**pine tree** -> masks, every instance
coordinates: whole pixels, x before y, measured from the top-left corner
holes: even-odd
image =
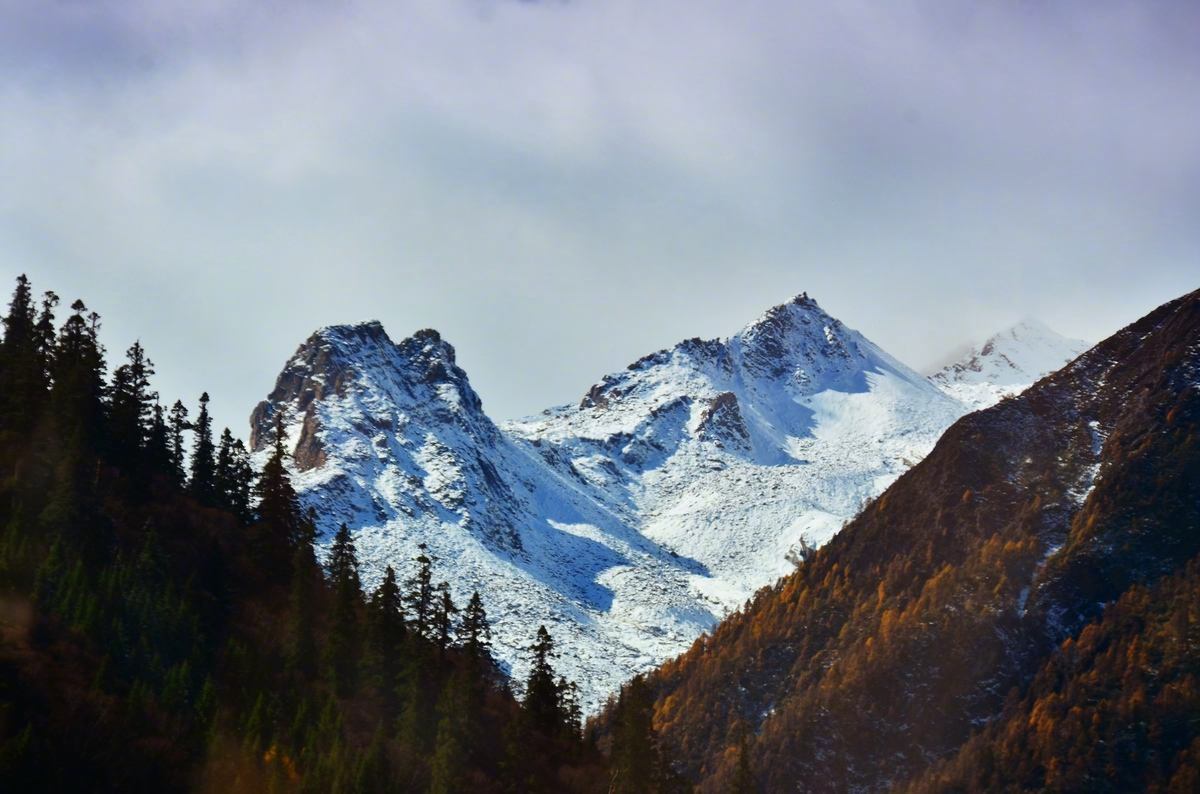
[[[96,479],[98,443],[104,429],[104,368],[103,351],[97,340],[99,317],[88,312],[82,301],[76,301],[58,336],[53,359],[54,371],[49,414],[53,444],[47,451],[52,456],[53,482],[40,518],[44,526],[77,544],[91,564],[106,558],[111,540],[110,529],[97,507]]]
[[[53,359],[53,382],[50,394],[50,407],[60,440],[79,445],[91,450],[100,436],[104,421],[104,397],[105,393],[103,349],[98,340],[99,318],[94,312],[89,313],[83,301],[77,299],[72,305],[72,313],[64,323],[58,336]]]
[[[110,402],[108,427],[114,463],[135,469],[143,463],[143,453],[150,435],[150,427],[157,396],[150,388],[150,376],[154,374],[153,364],[146,356],[140,342],[135,342],[127,351],[127,362],[115,370],[109,394]]]
[[[395,688],[398,682],[401,666],[401,655],[406,633],[402,599],[394,569],[389,565],[379,586],[371,595],[368,606],[368,658],[372,681],[378,695],[391,705],[395,699]]]
[[[614,717],[611,759],[611,778],[609,790],[615,794],[649,794],[658,790],[663,777],[657,739],[652,723],[653,698],[643,676],[637,675],[622,689]]]
[[[331,548],[328,566],[328,574],[334,589],[334,604],[329,642],[327,651],[331,674],[338,693],[345,695],[353,691],[357,677],[357,661],[360,655],[359,608],[361,600],[361,588],[357,558],[352,536],[347,526],[343,523],[336,534]]]
[[[474,591],[471,598],[463,611],[463,615],[459,630],[459,641],[469,658],[490,667],[492,663],[490,626],[479,591]]]
[[[254,473],[249,454],[241,439],[235,439],[231,448],[226,497],[228,508],[246,524],[252,519],[251,496],[254,486]]]
[[[433,640],[434,589],[432,583],[432,560],[427,554],[426,544],[421,543],[419,547],[419,553],[415,560],[418,566],[416,573],[407,582],[406,604],[414,617],[414,630],[418,636],[428,640]]]
[[[191,429],[192,425],[188,420],[188,410],[181,401],[177,400],[171,408],[168,425],[169,429],[169,456],[170,470],[173,480],[181,486],[185,480],[185,455],[184,432]]]
[[[36,324],[36,311],[28,278],[23,273],[18,279],[8,313],[3,319],[5,334],[3,344],[0,348],[0,372],[4,380],[4,388],[0,390],[0,404],[4,409],[0,414],[6,427],[21,433],[29,433],[41,407],[46,385]]]
[[[534,658],[527,681],[524,706],[534,726],[547,735],[555,735],[562,726],[563,720],[561,705],[561,695],[550,660],[556,655],[552,638],[543,624],[538,630],[536,640],[532,648]]]
[[[52,291],[48,291],[44,294],[41,306],[41,311],[35,329],[40,385],[39,393],[44,393],[49,387],[52,372],[53,358],[56,341],[55,317],[54,312],[59,303],[59,296]]]
[[[298,499],[286,468],[286,432],[281,414],[276,416],[272,451],[259,476],[256,492],[259,498],[257,522],[252,536],[254,553],[262,567],[270,569],[273,561],[290,556],[288,552],[303,541],[304,530]]]
[[[475,745],[474,729],[478,719],[471,706],[471,682],[466,668],[459,668],[449,677],[444,686],[437,705],[438,722],[431,768],[430,794],[453,794],[464,790],[465,781],[463,772],[469,761],[469,749]]]
[[[316,603],[315,592],[319,576],[319,568],[310,542],[297,544],[292,554],[286,650],[286,661],[288,669],[304,679],[311,679],[315,674],[318,655],[314,625],[316,618]]]
[[[193,428],[195,435],[192,454],[189,488],[193,495],[202,503],[213,504],[216,499],[216,471],[211,418],[208,411],[209,395],[205,391],[200,398],[200,410]]]
[[[145,460],[148,467],[153,471],[165,474],[170,474],[170,436],[165,413],[161,404],[156,400],[151,412],[150,423],[145,448]]]
[[[454,630],[454,617],[459,611],[452,599],[448,583],[444,581],[437,586],[437,593],[434,600],[433,621],[433,630],[436,644],[440,653],[444,653],[450,646]]]

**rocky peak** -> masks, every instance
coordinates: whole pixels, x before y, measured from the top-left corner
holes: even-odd
[[[359,391],[372,394],[389,393],[397,403],[420,403],[447,402],[479,412],[483,406],[464,373],[456,364],[455,349],[434,329],[422,329],[397,343],[393,342],[381,323],[374,321],[328,326],[316,331],[301,345],[285,365],[268,397],[255,408],[251,417],[251,445],[256,451],[267,444],[277,411],[284,411],[288,423],[302,422],[294,453],[297,466],[302,469],[318,466],[324,461],[324,453],[317,442],[316,404],[333,397],[345,398],[355,383]],[[430,394],[419,393],[424,389],[433,390]]]
[[[993,404],[1001,398],[1018,393],[1048,373],[1058,369],[1081,353],[1088,346],[1084,341],[1063,337],[1035,318],[1027,318],[991,336],[981,345],[972,349],[962,358],[930,376],[934,383],[969,406],[979,408]]]

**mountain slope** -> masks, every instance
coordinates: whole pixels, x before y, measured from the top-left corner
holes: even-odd
[[[759,593],[747,610],[732,617],[650,679],[657,693],[655,721],[668,751],[705,791],[721,791],[734,771],[737,744],[749,730],[752,765],[767,790],[875,789],[900,782],[957,750],[977,727],[1000,712],[1010,689],[1026,685],[1054,648],[1134,583],[1154,580],[1194,558],[1200,544],[1200,295],[1196,292],[1162,307],[1096,347],[1020,396],[960,419],[929,454],[793,574]]]
[[[1036,319],[1028,318],[992,336],[958,360],[930,376],[930,380],[956,399],[974,409],[989,407],[1004,397],[1018,394],[1047,374],[1060,368],[1083,352],[1088,346],[1085,342],[1061,336]]]
[[[389,563],[404,571],[422,543],[454,573],[453,593],[460,602],[478,588],[492,617],[499,656],[520,675],[527,663],[528,626],[545,622],[560,644],[562,672],[580,682],[587,707],[594,708],[629,676],[677,653],[757,588],[791,569],[796,550],[826,541],[856,509],[922,456],[964,408],[803,296],[769,311],[741,332],[724,340],[691,340],[644,358],[594,386],[577,406],[563,406],[499,428],[488,418],[448,344],[430,330],[393,344],[378,323],[326,328],[313,335],[288,362],[269,397],[254,410],[252,443],[259,451],[277,412],[284,412],[295,452],[296,482],[305,503],[318,508],[326,538],[339,521],[353,528],[369,584]]]

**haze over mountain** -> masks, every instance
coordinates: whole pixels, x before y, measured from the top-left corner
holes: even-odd
[[[930,376],[931,380],[949,394],[970,407],[977,409],[990,406],[1004,397],[1018,394],[1046,374],[1055,371],[1083,352],[1088,346],[1085,341],[1063,337],[1035,318],[1028,318],[994,335],[956,361],[949,364]]]
[[[968,408],[802,296],[773,308],[732,336],[714,340],[690,339],[642,358],[594,385],[578,402],[499,426],[488,417],[451,345],[430,329],[394,343],[379,323],[328,327],[315,332],[287,363],[270,395],[253,413],[252,446],[261,452],[277,411],[285,414],[301,497],[317,509],[326,540],[341,521],[353,528],[369,583],[389,564],[406,571],[422,543],[452,570],[456,598],[480,589],[492,617],[501,659],[518,672],[524,671],[529,624],[545,623],[561,644],[563,672],[580,683],[590,708],[632,675],[676,654],[759,588],[790,571],[807,548],[822,545],[869,500],[926,453],[943,430]]]

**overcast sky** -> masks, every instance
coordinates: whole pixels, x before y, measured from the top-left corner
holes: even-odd
[[[0,0],[0,277],[27,271],[38,288],[84,298],[103,315],[111,360],[139,336],[157,363],[164,398],[212,392],[218,420],[246,434],[246,417],[297,345],[319,325],[376,318],[397,338],[434,326],[453,344],[490,414],[503,419],[575,399],[603,374],[683,337],[727,335],[799,291],[913,366],[926,369],[955,348],[1030,314],[1067,334],[1095,341],[1170,298],[1200,286],[1200,9],[1196,2],[998,2],[619,0],[525,3],[504,0],[346,1]]]

